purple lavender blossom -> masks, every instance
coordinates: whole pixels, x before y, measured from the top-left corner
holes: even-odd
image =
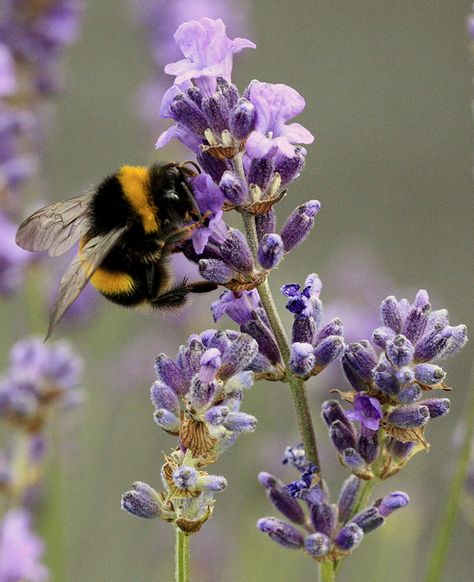
[[[82,400],[81,391],[77,388],[82,370],[82,361],[67,342],[61,341],[46,346],[39,338],[27,338],[16,343],[10,353],[10,366],[0,385],[0,416],[14,419],[32,430],[38,430],[45,419],[44,415],[46,410],[53,402],[62,407],[76,406]]]
[[[364,536],[384,523],[386,517],[395,510],[407,506],[409,499],[404,492],[394,492],[363,509],[357,515],[353,514],[361,484],[360,480],[353,475],[343,485],[337,506],[331,504],[325,484],[321,481],[316,466],[305,463],[302,447],[290,448],[296,452],[297,463],[290,462],[300,473],[299,479],[285,486],[277,479],[268,473],[260,473],[259,481],[267,490],[267,494],[274,507],[293,523],[291,525],[273,517],[266,517],[259,520],[257,526],[259,530],[284,547],[295,549],[303,547],[309,556],[317,560],[323,560],[334,551],[338,559],[341,555],[348,554],[361,542]],[[304,534],[298,530],[297,526],[305,526]],[[294,452],[289,457],[295,458]]]
[[[82,0],[53,0],[37,10],[29,10],[26,3],[13,0],[4,0],[0,16],[0,41],[8,46],[15,58],[28,63],[34,72],[33,82],[35,90],[44,94],[51,94],[57,92],[61,85],[60,57],[64,47],[74,42],[78,37],[81,23],[82,7]]]
[[[346,415],[349,420],[358,422],[367,429],[373,431],[377,431],[379,427],[381,419],[383,415],[381,404],[377,399],[361,393],[355,395],[353,405],[354,409],[346,413]]]
[[[9,294],[16,290],[21,283],[23,279],[25,269],[31,260],[31,254],[18,247],[15,242],[16,225],[8,219],[4,213],[0,211],[0,296]]]
[[[14,68],[14,63],[13,58],[9,49],[5,44],[0,43],[0,97],[10,96],[16,92],[17,88],[17,83]]]
[[[13,582],[23,580],[30,582],[44,582],[49,579],[49,574],[47,569],[40,561],[44,550],[43,543],[31,530],[31,521],[28,512],[20,508],[9,510],[3,519],[0,529],[0,582]]]

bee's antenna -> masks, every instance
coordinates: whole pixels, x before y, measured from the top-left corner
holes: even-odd
[[[179,165],[182,167],[186,167],[187,165],[191,165],[196,171],[197,174],[201,174],[201,170],[197,163],[191,160],[188,160],[183,162]]]

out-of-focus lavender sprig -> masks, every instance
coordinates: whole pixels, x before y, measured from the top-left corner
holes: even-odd
[[[47,346],[38,338],[27,338],[16,343],[10,353],[10,365],[6,373],[0,380],[0,420],[8,429],[8,439],[1,454],[0,490],[9,498],[26,505],[42,477],[42,469],[48,446],[47,429],[56,411],[74,407],[83,401],[82,391],[78,387],[82,370],[82,361],[67,342],[61,341]]]
[[[44,550],[42,541],[31,531],[31,518],[28,512],[22,508],[15,508],[8,511],[0,524],[0,582],[13,582],[17,581],[38,582],[46,582],[49,578],[48,568],[40,562]]]
[[[202,469],[212,463],[235,442],[239,435],[256,430],[256,418],[240,410],[244,390],[252,387],[254,375],[251,366],[258,353],[258,343],[248,335],[232,331],[208,330],[200,334],[191,336],[187,344],[180,347],[177,357],[173,360],[164,354],[159,355],[155,364],[157,379],[151,388],[151,399],[155,410],[154,414],[155,422],[168,433],[178,437],[178,448],[166,457],[162,470],[162,480],[166,490],[159,494],[150,486],[141,482],[135,483],[132,490],[123,495],[122,508],[136,516],[144,518],[159,517],[175,523],[182,532],[191,533],[196,532],[211,515],[214,502],[213,493],[224,489],[227,483],[224,477],[209,474]]]
[[[444,309],[432,311],[427,292],[421,289],[411,305],[405,298],[399,301],[393,296],[388,297],[381,303],[381,317],[383,326],[374,330],[371,343],[367,339],[345,346],[342,363],[345,374],[354,391],[342,394],[343,398],[352,404],[352,409],[345,412],[336,401],[328,401],[323,404],[323,417],[328,426],[331,439],[337,449],[342,463],[355,474],[363,478],[373,478],[371,467],[377,467],[379,477],[386,478],[399,471],[413,454],[428,446],[424,436],[425,427],[430,420],[449,413],[450,403],[448,398],[423,398],[424,391],[449,390],[444,382],[447,373],[433,361],[453,356],[463,348],[467,341],[467,331],[464,325],[453,326],[449,324],[448,312]]]
[[[302,445],[295,447],[288,447],[285,453],[284,464],[289,463],[297,469],[300,474],[298,479],[286,485],[269,473],[263,472],[259,473],[259,481],[266,489],[268,498],[272,504],[290,523],[274,517],[265,517],[260,519],[257,524],[258,529],[269,536],[272,540],[289,549],[301,549],[316,561],[335,562],[348,555],[359,545],[367,534],[384,524],[386,517],[395,510],[405,507],[410,500],[404,492],[393,492],[356,512],[356,506],[362,483],[356,476],[350,476],[343,484],[337,504],[332,504],[325,484],[320,481],[317,467],[306,461]]]
[[[17,289],[23,280],[25,266],[31,262],[31,254],[18,247],[15,243],[15,234],[17,227],[0,209],[0,297],[10,294]]]

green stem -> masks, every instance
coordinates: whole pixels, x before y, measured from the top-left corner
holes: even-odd
[[[448,490],[447,499],[444,503],[444,511],[441,517],[437,533],[431,547],[431,551],[425,577],[425,582],[437,582],[441,581],[447,554],[457,517],[459,505],[467,473],[469,466],[474,429],[474,364],[473,366],[469,383],[470,388],[467,399],[466,407],[466,413],[464,421],[465,427],[465,432],[455,471]]]
[[[175,582],[189,582],[190,578],[190,536],[182,531],[176,526],[175,551]]]
[[[306,392],[304,380],[294,376],[289,368],[290,352],[289,341],[276,307],[268,281],[265,279],[257,289],[286,367],[286,379],[290,385],[299,428],[307,459],[320,468],[320,464],[313,423]],[[254,216],[243,213],[243,219],[246,237],[255,258],[257,254],[258,238]]]
[[[320,582],[334,582],[336,578],[335,575],[334,562],[324,562],[320,564]]]

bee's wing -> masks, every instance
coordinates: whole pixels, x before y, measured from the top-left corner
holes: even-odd
[[[21,224],[16,235],[16,242],[21,248],[31,251],[48,251],[51,257],[61,255],[74,245],[85,231],[88,225],[88,210],[95,188],[77,197],[65,201],[54,203],[38,210]]]
[[[118,242],[129,226],[122,226],[112,230],[105,235],[96,236],[88,241],[82,248],[71,263],[61,280],[58,292],[58,297],[50,316],[49,326],[45,341],[46,341],[58,323],[69,306],[73,303],[94,273],[106,257]]]

